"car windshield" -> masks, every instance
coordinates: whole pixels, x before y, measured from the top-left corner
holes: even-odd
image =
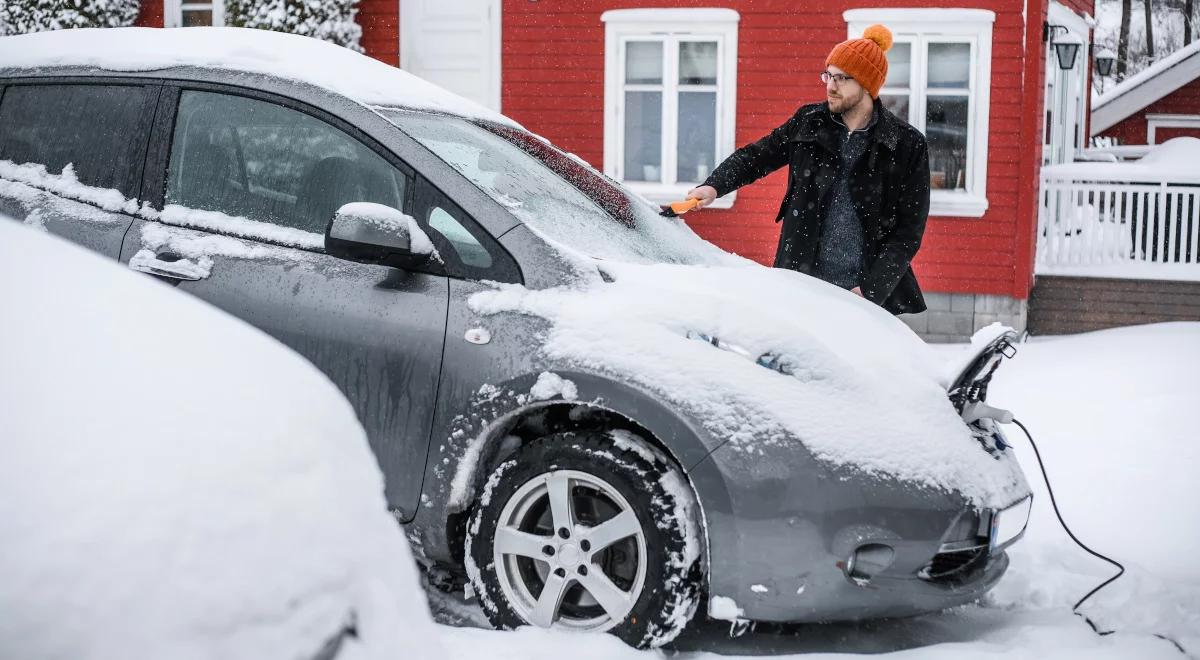
[[[730,256],[699,238],[679,220],[660,217],[656,208],[574,157],[521,129],[495,124],[477,123],[451,116],[380,108],[384,116],[447,163],[536,232],[556,243],[595,258],[642,263],[716,264]]]

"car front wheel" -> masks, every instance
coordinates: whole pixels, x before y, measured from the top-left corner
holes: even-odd
[[[492,472],[468,525],[466,555],[471,584],[493,626],[510,629],[521,625],[610,633],[637,647],[656,647],[673,639],[694,615],[700,591],[700,541],[695,500],[680,470],[664,456],[628,431],[560,433],[529,443]]]

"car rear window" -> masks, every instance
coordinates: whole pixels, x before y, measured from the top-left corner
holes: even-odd
[[[138,196],[145,150],[154,110],[153,98],[156,87],[130,85],[65,84],[8,85],[0,103],[0,159],[20,164],[29,163],[44,165],[49,173],[60,174],[69,164],[81,183],[98,188],[115,189],[130,198]]]

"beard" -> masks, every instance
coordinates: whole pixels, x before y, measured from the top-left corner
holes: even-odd
[[[836,95],[827,94],[827,99],[830,111],[836,113],[842,113],[854,107],[861,101],[862,97],[865,92],[860,93],[848,96],[846,95]]]

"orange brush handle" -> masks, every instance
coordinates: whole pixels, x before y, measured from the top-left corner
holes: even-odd
[[[682,214],[696,208],[701,200],[695,199],[689,199],[678,202],[674,202],[669,205],[673,212],[677,214]]]

